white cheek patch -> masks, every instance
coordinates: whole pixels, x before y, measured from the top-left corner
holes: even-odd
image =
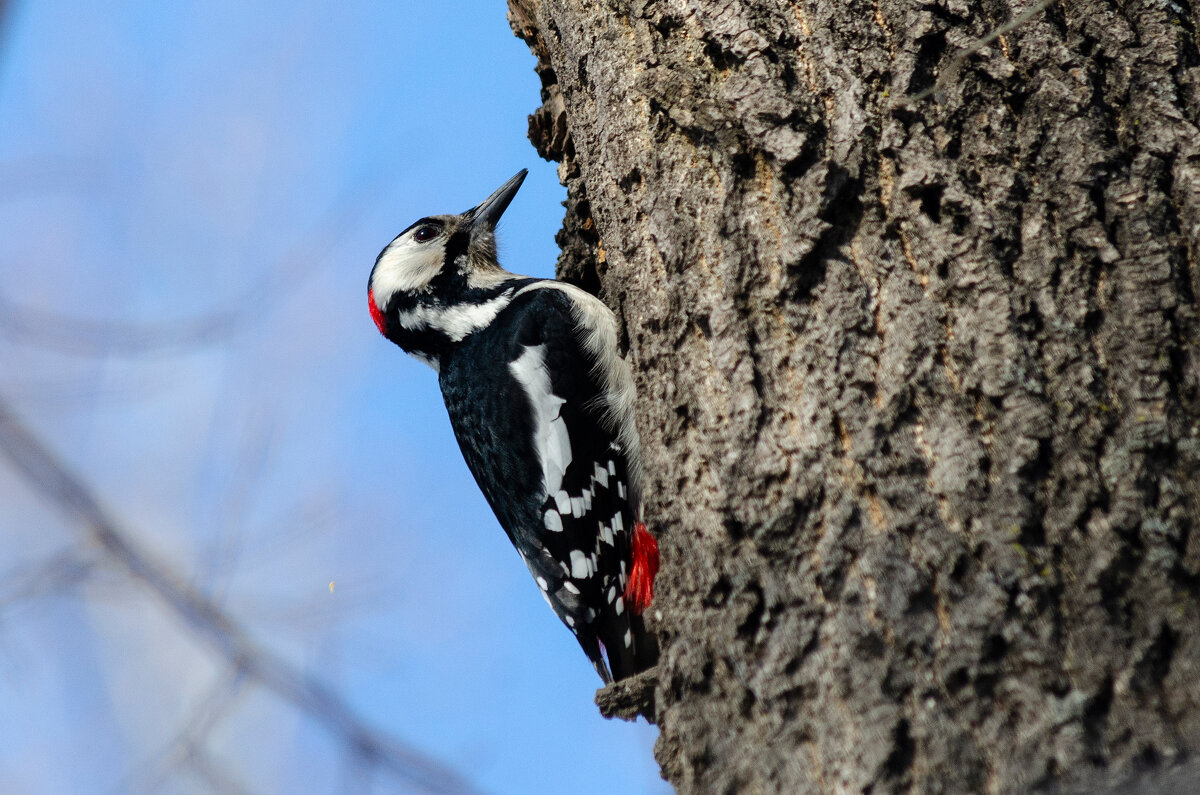
[[[398,239],[392,242],[380,257],[374,271],[372,282],[373,291],[380,309],[385,309],[389,298],[396,293],[406,293],[425,288],[442,268],[445,247],[429,243],[418,244],[410,239]]]

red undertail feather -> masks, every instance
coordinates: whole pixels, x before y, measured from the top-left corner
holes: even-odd
[[[657,542],[647,529],[645,524],[640,521],[635,524],[632,541],[632,566],[624,597],[633,613],[639,615],[650,605],[653,599],[653,582],[659,568],[660,560]]]
[[[375,302],[373,294],[373,289],[368,288],[368,299],[369,309],[371,317],[381,334],[385,334],[385,326],[383,314]]]

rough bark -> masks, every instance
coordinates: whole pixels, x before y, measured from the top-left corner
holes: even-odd
[[[509,0],[510,22],[539,58],[544,104],[531,119],[531,136],[541,155],[558,160],[569,194],[559,275],[598,291],[623,318],[638,383],[651,519],[664,551],[654,616],[664,649],[652,708],[662,733],[655,752],[665,776],[682,792],[1017,791],[1124,777],[1182,761],[1200,742],[1200,177],[1200,7],[1183,0],[1063,0],[1028,15],[1032,2],[922,0]],[[1014,21],[1021,22],[971,52],[972,44]]]

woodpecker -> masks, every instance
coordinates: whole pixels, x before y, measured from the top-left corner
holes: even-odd
[[[646,629],[641,615],[651,601],[659,559],[657,544],[642,520],[640,445],[633,418],[634,386],[629,366],[619,355],[617,318],[599,299],[567,283],[516,275],[499,266],[494,228],[528,173],[523,169],[477,206],[461,214],[422,217],[396,236],[378,255],[368,281],[369,312],[381,334],[435,370],[456,439],[472,475],[549,605],[575,636],[605,684],[651,667],[657,661],[657,644]]]

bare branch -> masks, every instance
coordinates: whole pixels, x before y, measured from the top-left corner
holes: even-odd
[[[298,289],[326,259],[334,244],[343,237],[358,217],[362,208],[375,199],[380,186],[374,183],[358,187],[335,205],[315,232],[282,256],[224,309],[217,309],[188,318],[159,323],[143,323],[106,319],[79,318],[59,312],[25,306],[0,293],[0,334],[17,343],[77,356],[115,355],[135,356],[171,355],[227,341],[260,320],[261,296],[270,295],[276,304]]]
[[[120,353],[129,355],[174,354],[184,350],[217,343],[228,339],[246,326],[246,318],[235,310],[217,311],[192,318],[160,324],[135,323],[113,320],[91,320],[66,317],[60,314],[19,305],[0,294],[0,332],[12,341],[74,355],[94,355]]]
[[[173,737],[146,762],[135,766],[134,771],[113,789],[118,792],[152,792],[161,790],[166,782],[184,766],[200,761],[198,767],[211,766],[211,760],[197,751],[204,751],[204,740],[236,706],[246,692],[246,676],[234,669],[230,675],[215,684],[206,696],[201,699]],[[245,791],[244,787],[214,789],[221,792]],[[196,774],[207,780],[209,770],[197,769]]]
[[[255,644],[234,619],[138,546],[118,521],[105,511],[89,488],[69,470],[13,412],[7,399],[0,395],[0,450],[34,491],[85,529],[88,539],[145,585],[201,638],[227,660],[234,669],[294,705],[339,738],[366,762],[387,769],[424,791],[462,793],[475,791],[458,773],[364,723],[342,699],[323,682],[295,668],[284,659]]]
[[[1040,0],[1028,9],[1006,23],[996,28],[957,54],[942,72],[932,86],[910,97],[898,98],[896,106],[910,106],[935,94],[940,94],[946,85],[956,77],[966,59],[1002,35],[1020,26],[1055,2],[1057,0]]]
[[[193,743],[188,746],[187,761],[190,768],[204,783],[209,791],[234,795],[249,795],[252,791],[238,779],[227,769],[216,762],[208,751],[202,744]]]
[[[92,572],[95,562],[72,548],[56,553],[39,565],[18,574],[10,574],[0,579],[0,615],[11,605],[51,593],[55,593],[74,587],[88,578]]]

